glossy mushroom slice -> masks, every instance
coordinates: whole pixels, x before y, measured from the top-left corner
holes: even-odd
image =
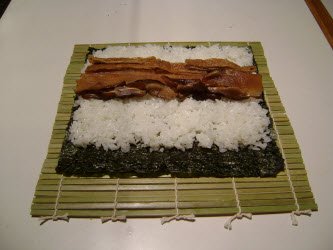
[[[127,84],[138,81],[143,80],[147,80],[162,81],[160,74],[151,73],[136,71],[122,71],[120,72],[112,73],[108,72],[98,73],[86,74],[82,74],[80,79],[78,81],[77,79],[76,93],[79,94],[86,91],[95,91],[108,88],[114,88],[118,86],[123,84]]]
[[[90,57],[89,60],[92,64],[88,66],[85,72],[87,73],[108,72],[120,71],[137,70],[158,73],[167,73],[171,72],[171,65],[169,62],[158,59],[154,57],[142,58],[104,58]]]
[[[208,88],[211,92],[216,93],[227,93],[226,97],[234,99],[246,98],[251,97],[260,97],[262,93],[263,89],[262,82],[262,78],[260,74],[254,74],[231,69],[228,69],[220,71],[215,71],[205,76],[202,81]],[[226,89],[229,88],[229,90]]]
[[[90,57],[89,59],[92,64],[86,68],[85,73],[111,72],[118,71],[138,70],[139,71],[153,72],[159,74],[202,74],[202,69],[200,70],[188,69],[185,63],[171,63],[167,61],[161,60],[154,57],[142,58],[104,58]]]
[[[128,97],[132,97],[136,96],[137,97],[141,97],[145,95],[146,93],[146,91],[135,88],[128,87],[124,86],[120,87],[117,87],[113,90],[102,92],[101,91],[100,96],[104,99],[109,99],[117,97],[120,98]]]
[[[86,74],[82,74],[80,79],[77,82],[76,93],[80,93],[86,91],[94,91],[107,88],[113,88],[123,84],[128,85],[135,83],[133,82],[144,81],[150,82],[152,81],[161,83],[165,85],[171,85],[175,81],[183,79],[201,79],[203,74],[195,74],[197,73],[189,74],[186,73],[182,74],[157,74],[153,72],[144,72],[136,70],[127,70],[129,71],[111,72],[106,72]]]
[[[167,100],[171,100],[176,98],[177,97],[177,93],[171,88],[165,85],[157,83],[147,83],[146,85],[146,89],[149,94],[153,96],[161,98]]]

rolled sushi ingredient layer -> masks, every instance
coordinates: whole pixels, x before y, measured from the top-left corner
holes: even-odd
[[[216,45],[209,47],[200,46],[191,48],[149,45],[145,46],[117,46],[97,51],[87,57],[90,64],[85,67],[82,76],[77,80],[76,93],[86,99],[101,99],[106,100],[116,98],[141,97],[149,95],[167,100],[175,99],[182,100],[189,97],[199,100],[228,98],[238,100],[254,97],[260,98],[263,90],[261,75],[256,73],[256,68],[253,64],[253,56],[248,47],[220,47]]]

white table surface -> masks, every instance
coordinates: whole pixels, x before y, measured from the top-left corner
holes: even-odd
[[[333,163],[332,111],[333,105],[333,52],[303,0],[264,1],[155,1],[134,0],[110,1],[67,1],[45,0],[33,1],[13,0],[0,20],[0,197],[0,249],[219,249],[332,249],[333,207]],[[100,220],[73,219],[68,223],[62,221],[49,222],[40,227],[38,220],[30,217],[29,212],[34,190],[47,149],[62,87],[62,81],[71,56],[74,44],[82,43],[171,41],[262,41],[269,68],[294,129],[303,154],[309,179],[319,210],[310,217],[305,216],[299,217],[299,227],[292,227],[289,214],[254,216],[252,220],[243,219],[234,222],[232,231],[225,230],[223,226],[228,217],[197,218],[196,222],[174,222],[161,226],[159,219],[129,219],[127,223],[111,223],[101,224]]]

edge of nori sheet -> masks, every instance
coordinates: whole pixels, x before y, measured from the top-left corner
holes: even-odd
[[[265,150],[256,151],[245,148],[241,149],[237,152],[231,151],[220,153],[216,145],[210,149],[202,148],[196,145],[191,149],[184,151],[173,149],[166,149],[162,152],[157,151],[151,152],[146,148],[140,148],[132,147],[129,152],[124,153],[119,150],[113,151],[106,151],[101,148],[97,149],[96,147],[91,145],[86,148],[78,148],[66,139],[56,171],[67,176],[98,176],[109,175],[113,177],[128,177],[132,176],[145,177],[155,177],[170,174],[176,177],[269,177],[274,176],[283,169],[283,160],[277,152],[279,152],[275,143],[270,143]]]
[[[170,149],[164,149],[164,152],[156,151],[150,152],[149,148],[137,147],[133,145],[129,152],[125,153],[120,150],[107,151],[102,148],[97,148],[93,145],[89,145],[85,148],[76,146],[71,143],[68,138],[68,130],[73,120],[72,118],[74,111],[79,107],[73,107],[70,120],[68,124],[57,167],[55,172],[69,176],[98,176],[109,175],[113,177],[129,177],[133,176],[144,177],[157,177],[163,175],[170,175],[176,177],[274,177],[278,173],[284,169],[284,162],[279,148],[273,138],[264,150],[253,150],[248,147],[243,147],[236,151],[227,151],[223,153],[219,152],[218,147],[214,145],[209,149],[199,147],[195,142],[193,148],[182,151],[174,148]],[[274,138],[273,122],[270,113],[268,113],[270,121],[269,128]],[[89,46],[86,59],[97,49]],[[263,98],[262,107],[268,110],[264,97]],[[254,56],[253,58],[253,65],[257,66]],[[248,45],[248,49],[253,50]]]

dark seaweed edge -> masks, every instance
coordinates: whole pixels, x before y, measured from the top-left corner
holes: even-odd
[[[89,55],[93,55],[93,53],[100,50],[102,51],[106,49],[106,47],[99,49],[97,49],[93,47],[89,46],[87,50],[88,50],[88,51],[85,57],[85,62],[87,62]]]

